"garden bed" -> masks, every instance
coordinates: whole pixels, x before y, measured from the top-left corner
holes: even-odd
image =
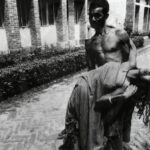
[[[13,66],[1,69],[0,72],[0,99],[3,100],[9,97],[20,93],[30,89],[33,87],[46,83],[63,76],[80,70],[86,67],[85,50],[78,50],[80,51],[76,51],[52,57],[43,59],[35,59],[31,61],[27,61],[20,64],[17,64]]]
[[[63,49],[54,47],[48,48],[50,47],[45,47],[44,49],[41,48],[37,48],[23,49],[16,51],[14,51],[9,54],[1,54],[0,57],[0,68],[3,68],[16,65],[17,64],[23,63],[28,61],[32,61],[36,59],[48,59],[55,56],[67,54],[66,53],[78,52],[77,51],[85,49],[83,47],[67,48]]]

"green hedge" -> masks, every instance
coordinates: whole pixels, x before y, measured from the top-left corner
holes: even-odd
[[[144,38],[141,36],[135,36],[130,38],[132,39],[132,40],[136,47],[137,48],[139,48],[143,46],[144,44]]]
[[[5,68],[0,70],[0,99],[2,100],[14,95],[25,91],[30,89],[31,88],[48,82],[61,77],[70,73],[72,73],[80,70],[86,67],[85,51],[76,51],[78,52],[74,52],[62,55],[56,57],[52,57],[49,59],[42,59],[30,61],[21,64],[17,64],[16,66]]]
[[[10,52],[12,53],[5,55],[7,54],[0,55],[0,69],[3,68],[10,66],[15,66],[17,64],[24,63],[28,61],[32,61],[38,59],[48,59],[52,57],[60,55],[64,55],[66,53],[70,53],[79,51],[84,49],[84,47],[68,48],[64,49],[53,47],[51,48],[45,47],[43,51],[41,48],[32,49],[34,48],[28,49],[23,49],[19,51]],[[142,36],[135,36],[131,38],[135,44],[137,48],[142,47],[144,43],[144,40]]]
[[[84,49],[83,47],[69,48],[64,49],[53,47],[51,48],[47,47],[43,48],[45,49],[39,48],[35,48],[37,49],[32,48],[28,49],[22,49],[18,51],[11,52],[10,54],[4,54],[0,55],[0,68],[4,68],[10,66],[16,65],[16,64],[29,61],[37,59],[48,59],[55,56],[60,55],[62,55],[66,53],[70,53],[75,52],[79,50],[83,50]]]

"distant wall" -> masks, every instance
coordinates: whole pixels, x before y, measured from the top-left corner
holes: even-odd
[[[0,31],[0,53],[8,53],[8,45],[7,40],[6,33],[5,29],[1,28]]]
[[[107,21],[107,24],[116,26],[117,27],[123,28],[125,20],[126,14],[126,0],[108,0],[109,4],[110,4],[110,8],[109,17]]]

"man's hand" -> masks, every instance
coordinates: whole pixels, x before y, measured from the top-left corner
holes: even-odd
[[[138,88],[136,87],[138,86],[133,85],[129,85],[126,89],[123,95],[124,95],[124,98],[127,99],[132,96],[136,93]]]

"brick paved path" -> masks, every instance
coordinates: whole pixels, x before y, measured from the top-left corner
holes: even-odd
[[[73,87],[76,81],[76,80],[80,73],[71,77],[63,78],[60,83],[59,81],[50,85],[43,86],[38,89],[33,89],[33,90],[22,95],[11,98],[8,102],[1,102],[0,105],[0,112],[1,110],[0,117],[0,150],[56,150],[60,142],[55,139],[57,139],[57,135],[64,127],[64,121],[66,105]]]

